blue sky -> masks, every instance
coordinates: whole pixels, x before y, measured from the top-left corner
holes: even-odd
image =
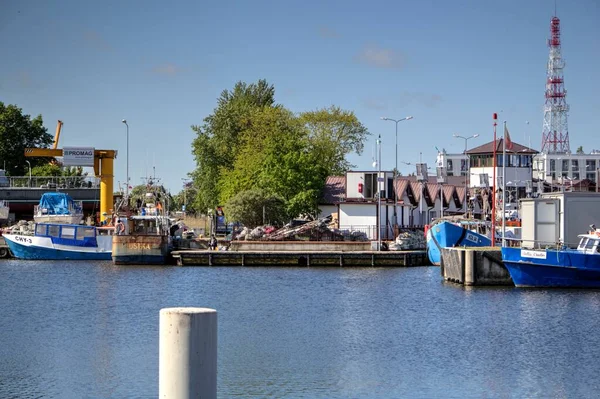
[[[129,166],[132,185],[141,184],[144,176],[156,175],[173,193],[181,190],[183,177],[195,167],[190,145],[195,135],[189,126],[201,123],[213,110],[222,90],[231,89],[237,81],[253,82],[263,78],[276,87],[276,101],[296,113],[334,105],[353,111],[372,134],[362,155],[348,157],[358,170],[371,170],[377,134],[382,136],[382,168],[391,170],[395,164],[395,124],[379,120],[381,116],[399,119],[412,114],[415,119],[398,124],[398,167],[404,173],[412,172],[405,162],[435,161],[436,147],[462,153],[465,141],[451,137],[454,132],[467,137],[478,132],[481,137],[469,141],[469,148],[493,140],[492,113],[498,112],[500,120],[507,120],[512,140],[539,149],[541,144],[549,24],[555,8],[552,0],[364,1],[113,1],[93,2],[68,0],[54,1],[0,1],[0,101],[17,105],[30,115],[41,114],[50,133],[54,133],[57,118],[64,122],[60,146],[89,146],[120,151],[115,164],[115,187],[126,180],[126,128],[120,121],[127,118],[130,127]],[[600,2],[596,0],[559,1],[567,99],[570,105],[569,128],[571,150],[582,145],[587,152],[600,146],[597,114],[600,109],[600,84],[597,73],[600,63]]]

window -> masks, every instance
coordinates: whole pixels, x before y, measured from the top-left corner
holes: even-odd
[[[594,172],[590,172],[586,173],[586,179],[588,179],[594,181],[596,180],[596,173]]]
[[[365,181],[364,193],[364,197],[367,198],[374,198],[377,190],[377,174],[375,173],[365,173],[364,181]]]
[[[47,225],[43,224],[36,224],[36,234],[42,236],[48,235],[47,234]]]
[[[577,171],[579,168],[578,164],[578,160],[573,160],[572,159],[571,164],[572,171]]]
[[[56,225],[48,225],[48,236],[55,237],[59,237],[60,235],[60,226]]]
[[[560,169],[564,172],[568,172],[569,168],[568,170],[569,164],[569,160],[562,160],[562,169]]]
[[[573,172],[572,174],[572,178],[575,180],[579,180],[580,176],[579,172],[577,171],[578,172]]]
[[[69,226],[63,226],[62,228],[61,237],[63,238],[70,239],[74,239],[75,237],[75,227]]]
[[[596,161],[594,160],[586,160],[586,172],[595,171],[596,167]]]

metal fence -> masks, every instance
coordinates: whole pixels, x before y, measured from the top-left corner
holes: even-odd
[[[56,189],[81,188],[98,189],[100,185],[100,179],[96,177],[64,177],[44,176],[46,177],[34,176],[30,177],[28,176],[7,177],[8,181],[8,187],[15,188],[33,188]]]

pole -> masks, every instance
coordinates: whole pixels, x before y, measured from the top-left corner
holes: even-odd
[[[32,173],[30,161],[26,160],[27,165],[28,163],[29,171],[29,177],[28,186],[31,187]]]
[[[506,247],[505,232],[506,225],[505,222],[505,207],[506,199],[505,190],[506,184],[505,179],[506,157],[506,121],[503,122],[504,127],[503,146],[503,151],[502,174],[502,247]]]
[[[129,127],[127,121],[128,120],[123,119],[122,121],[126,126],[126,190],[125,197],[127,205],[129,205]]]
[[[377,228],[378,246],[377,250],[381,252],[381,193],[380,184],[379,180],[381,175],[381,137],[380,134],[377,141],[378,149],[378,165],[377,184],[377,188],[378,192],[377,193],[378,199],[377,220]]]
[[[206,308],[181,308],[164,308],[160,310],[159,363],[159,398],[187,399],[192,398],[217,398],[217,310]]]
[[[466,156],[468,138],[465,138],[465,146],[464,153],[466,157],[467,157],[466,162],[467,169],[465,179],[465,200],[464,204],[465,208],[465,215],[467,214],[468,196],[468,181],[470,170],[470,165],[469,160],[467,154]]]
[[[497,149],[496,138],[497,114],[494,112],[493,117],[494,122],[493,123],[494,144],[493,151],[493,177],[492,204],[491,233],[492,237],[491,238],[493,248],[495,245],[495,231],[496,209],[496,199],[497,181],[496,183],[497,153],[496,155]]]
[[[443,216],[443,184],[440,184],[440,218],[444,217]]]
[[[397,141],[398,129],[398,122],[400,121],[395,121],[395,159],[394,182],[394,186],[393,184],[394,192],[394,205],[393,227],[394,229],[397,224],[397,186],[398,164],[398,145]]]

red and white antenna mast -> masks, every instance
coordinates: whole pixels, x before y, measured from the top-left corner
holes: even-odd
[[[569,107],[566,101],[566,91],[564,87],[564,82],[563,71],[565,64],[562,58],[561,52],[560,33],[560,21],[558,17],[554,16],[551,20],[550,28],[551,34],[551,38],[547,41],[550,49],[547,70],[547,79],[546,84],[543,128],[541,153],[566,153],[570,151],[568,130],[567,115]]]

